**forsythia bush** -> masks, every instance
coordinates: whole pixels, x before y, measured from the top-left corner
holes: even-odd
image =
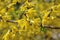
[[[60,27],[60,0],[0,0],[0,40],[60,40],[59,38],[60,36],[55,36],[55,35],[60,35],[57,33],[60,33],[59,29]],[[58,29],[58,31],[54,30],[57,29]],[[54,35],[52,34],[56,34]]]

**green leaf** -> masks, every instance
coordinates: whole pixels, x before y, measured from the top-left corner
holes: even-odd
[[[46,32],[46,29],[43,27],[41,27],[41,31]]]

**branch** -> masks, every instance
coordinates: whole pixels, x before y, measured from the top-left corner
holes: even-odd
[[[48,26],[44,26],[44,28],[55,29],[60,29],[60,27]]]

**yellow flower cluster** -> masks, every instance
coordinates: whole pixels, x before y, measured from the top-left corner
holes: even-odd
[[[52,35],[53,34],[52,30],[57,29],[59,29],[60,27],[60,0],[0,0],[0,40],[55,40],[54,36],[53,38]],[[56,40],[60,40],[58,39],[56,38]]]

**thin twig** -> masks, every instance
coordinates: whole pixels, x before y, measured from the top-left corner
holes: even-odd
[[[44,28],[55,29],[60,29],[60,27],[56,27],[52,26],[54,27],[50,26],[44,26]]]

